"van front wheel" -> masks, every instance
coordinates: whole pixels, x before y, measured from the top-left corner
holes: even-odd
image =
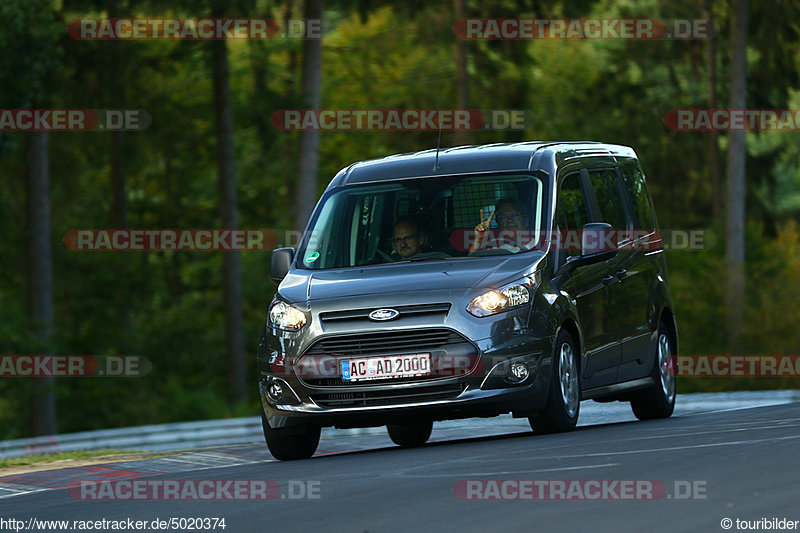
[[[262,411],[262,426],[266,442],[271,454],[278,460],[286,461],[310,458],[316,452],[321,434],[321,428],[317,426],[311,426],[300,428],[275,429],[270,427]]]
[[[403,424],[391,424],[387,425],[388,434],[393,442],[398,445],[404,447],[416,447],[424,445],[430,437],[432,432],[433,422],[429,420]]]
[[[577,350],[574,342],[568,331],[562,329],[556,339],[547,405],[539,417],[529,417],[529,422],[535,434],[542,434],[571,431],[575,428],[579,415],[581,390]]]

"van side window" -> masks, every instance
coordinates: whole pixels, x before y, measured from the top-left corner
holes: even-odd
[[[626,219],[622,194],[618,184],[615,171],[612,169],[595,169],[588,172],[598,205],[600,219],[594,222],[605,222],[611,224],[612,228],[617,229],[626,229]]]
[[[580,173],[576,172],[568,175],[562,180],[557,203],[557,223],[561,232],[562,245],[566,249],[565,256],[580,255],[580,243],[568,241],[575,238],[586,223],[590,222],[587,204],[581,186],[581,180]]]
[[[567,226],[561,229],[580,230],[589,222],[589,217],[586,203],[581,186],[580,174],[576,172],[568,175],[562,180],[559,196],[559,201],[562,220]]]
[[[637,220],[635,221],[636,229],[655,230],[655,222],[653,218],[653,211],[647,190],[644,174],[638,166],[630,165],[623,165],[621,168],[623,176],[623,181],[632,201]]]

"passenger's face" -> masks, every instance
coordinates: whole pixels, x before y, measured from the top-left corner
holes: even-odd
[[[528,228],[528,219],[521,210],[517,209],[509,204],[503,204],[497,211],[496,219],[499,227],[503,230],[520,230]]]
[[[396,249],[401,258],[405,259],[420,252],[422,239],[414,225],[412,224],[401,223],[394,228],[393,235],[393,241]]]

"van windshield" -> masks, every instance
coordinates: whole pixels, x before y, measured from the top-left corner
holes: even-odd
[[[336,189],[325,195],[317,215],[304,238],[299,251],[298,267],[316,270],[390,263],[524,253],[542,246],[547,205],[547,193],[544,180],[537,175],[524,174],[475,175],[409,179],[375,184],[367,184]]]

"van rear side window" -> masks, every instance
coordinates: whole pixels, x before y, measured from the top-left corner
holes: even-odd
[[[655,230],[655,221],[653,217],[653,208],[647,190],[644,174],[638,166],[634,165],[623,165],[621,168],[623,176],[623,181],[633,204],[637,220],[633,220],[637,229]]]

